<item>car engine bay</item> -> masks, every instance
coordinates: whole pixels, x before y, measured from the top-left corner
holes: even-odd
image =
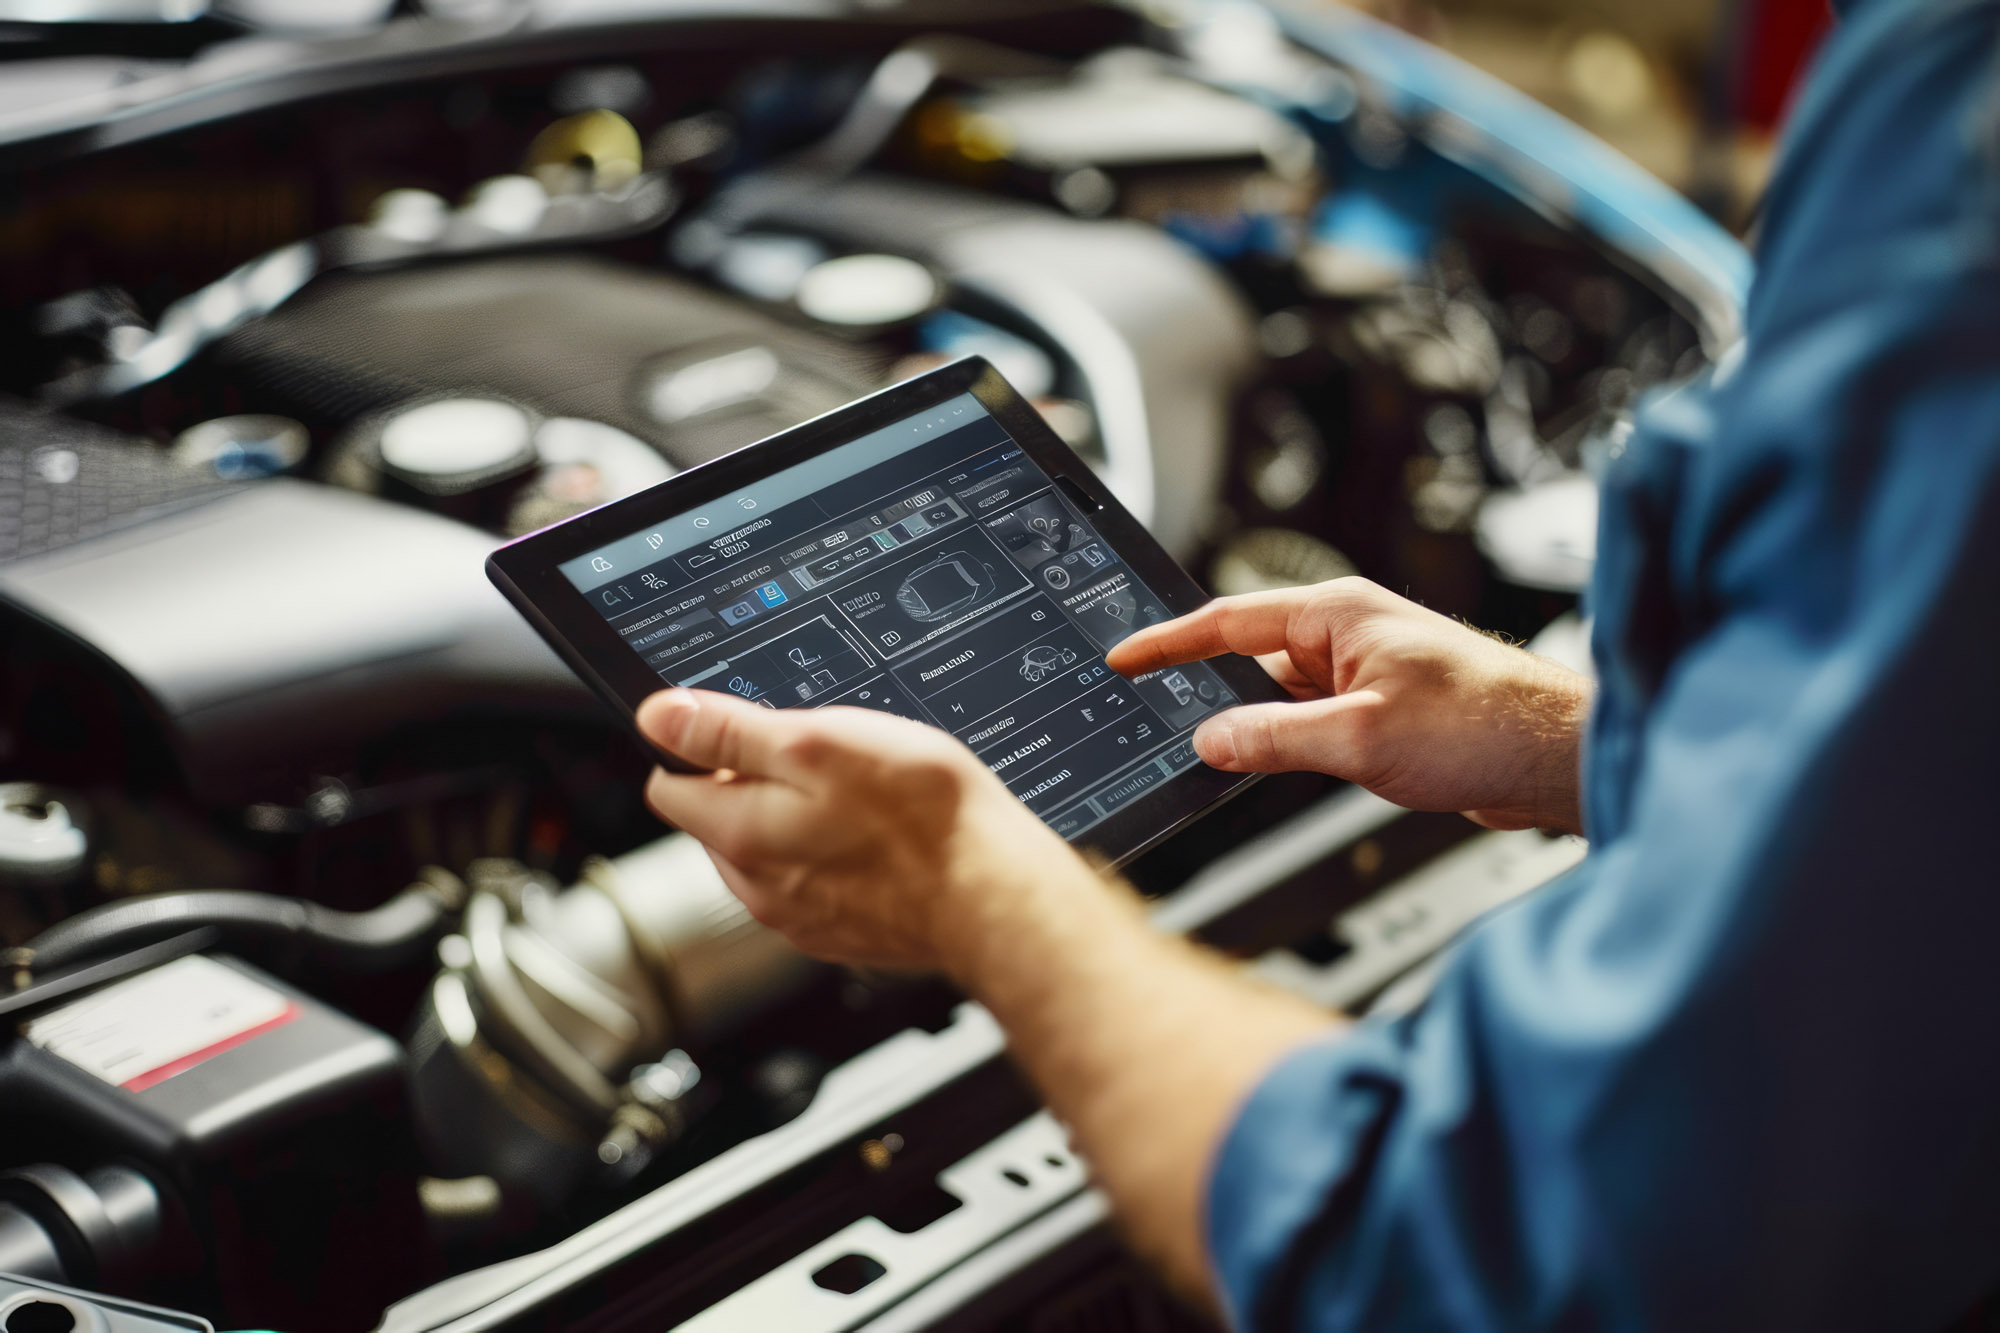
[[[692,839],[663,829],[640,802],[648,756],[483,579],[494,545],[625,495],[961,354],[985,355],[1211,593],[1240,593],[1356,574],[1581,665],[1596,514],[1592,461],[1617,450],[1639,394],[1697,374],[1733,343],[1749,262],[1726,232],[1561,119],[1375,20],[1316,7],[981,0],[951,4],[588,5],[542,13],[407,14],[364,32],[299,37],[197,22],[168,56],[52,39],[7,57],[51,89],[0,108],[0,959],[0,1312],[17,1281],[49,1302],[143,1302],[108,1327],[749,1329],[1205,1327],[1126,1257],[1062,1132],[1009,1065],[993,1021],[938,980],[850,972],[806,959],[747,916]],[[1580,844],[1401,810],[1331,778],[1276,776],[1127,868],[1162,928],[1190,933],[1303,995],[1352,1011],[1419,1003],[1424,968],[1465,924],[1574,864]]]

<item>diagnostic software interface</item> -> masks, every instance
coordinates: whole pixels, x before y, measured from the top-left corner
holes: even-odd
[[[1197,762],[1189,734],[1200,717],[1236,701],[1216,674],[1200,663],[1126,680],[1109,671],[1101,654],[1135,628],[1167,618],[1164,607],[976,399],[969,394],[825,452],[745,488],[563,564],[561,570],[664,682],[730,692],[770,708],[852,704],[928,722],[958,735],[1033,810],[1064,836],[1073,836]]]

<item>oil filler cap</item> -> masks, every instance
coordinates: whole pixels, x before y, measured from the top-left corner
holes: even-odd
[[[65,879],[80,869],[88,853],[88,835],[73,817],[67,803],[49,791],[33,783],[0,783],[0,881],[56,882]]]

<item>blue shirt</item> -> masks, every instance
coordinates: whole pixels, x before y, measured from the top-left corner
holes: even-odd
[[[1295,1052],[1252,1093],[1214,1162],[1206,1214],[1212,1258],[1237,1325],[1260,1329],[1937,1329],[2000,1287],[2000,541],[2000,0],[1866,0],[1845,17],[1793,118],[1771,193],[1743,351],[1702,384],[1655,404],[1605,479],[1594,649],[1603,681],[1584,756],[1589,859],[1561,882],[1497,914],[1464,941],[1423,1009]]]

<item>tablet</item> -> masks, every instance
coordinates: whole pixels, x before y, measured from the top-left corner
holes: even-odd
[[[669,684],[729,692],[772,709],[851,704],[941,726],[962,740],[1040,817],[1062,835],[1121,863],[1255,780],[1206,767],[1195,754],[1190,733],[1204,716],[1240,702],[1284,697],[1256,663],[1232,656],[1124,680],[1106,666],[1102,652],[1138,627],[1194,610],[1206,596],[1020,396],[981,358],[965,358],[684,473],[648,490],[503,546],[488,559],[489,576],[585,680],[629,719],[645,696]]]

